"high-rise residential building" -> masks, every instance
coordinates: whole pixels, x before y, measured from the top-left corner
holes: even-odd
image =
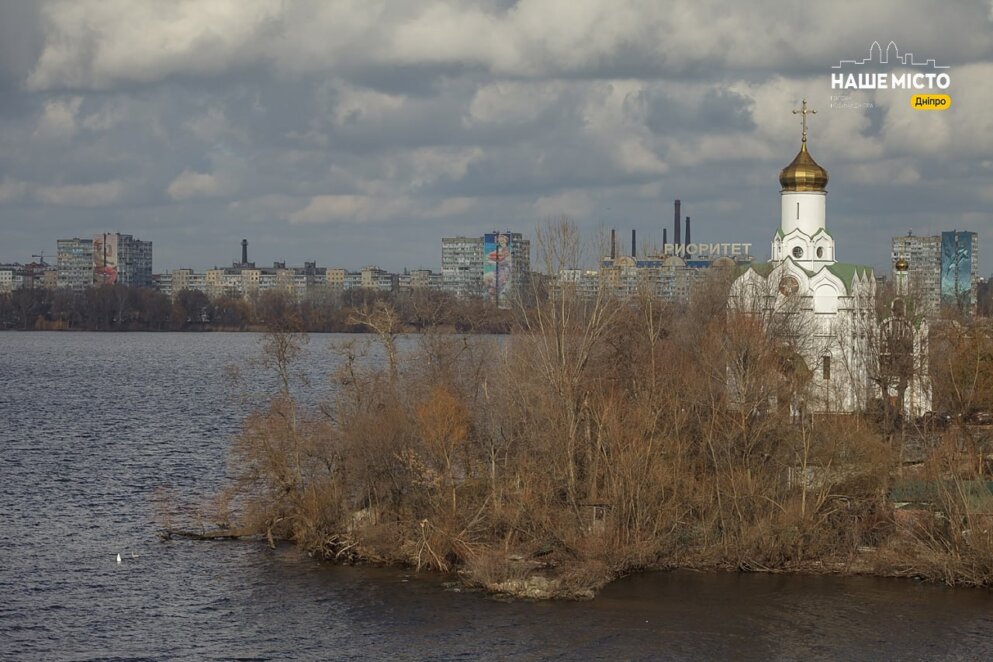
[[[94,242],[90,239],[73,238],[57,240],[57,287],[80,291],[92,285],[93,281],[94,268],[92,247]]]
[[[530,242],[520,233],[508,231],[494,231],[479,237],[460,237],[442,238],[442,276],[444,289],[460,297],[483,296],[501,307],[509,307],[516,298],[527,294],[530,275]]]
[[[503,308],[509,308],[513,301],[529,294],[530,272],[530,242],[519,233],[508,231],[502,232],[496,231],[484,235],[483,282],[485,294],[490,301]]]
[[[911,234],[892,238],[892,276],[900,293],[916,302],[921,314],[931,317],[936,316],[943,308],[954,307],[967,314],[975,313],[979,278],[978,269],[979,246],[977,233],[958,231],[946,231],[939,235],[919,236]]]
[[[109,285],[118,284],[135,287],[152,287],[152,242],[139,240],[130,235],[115,233],[102,233],[94,235],[92,241],[93,281],[94,285]]]
[[[445,290],[461,298],[481,296],[483,292],[483,237],[475,237],[460,236],[442,238],[442,277]]]
[[[917,305],[920,313],[930,317],[936,315],[940,309],[941,242],[939,236],[918,236],[908,232],[907,236],[892,237],[892,275],[903,295],[911,298]]]

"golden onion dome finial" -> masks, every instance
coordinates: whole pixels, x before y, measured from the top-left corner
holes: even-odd
[[[826,170],[814,161],[807,150],[807,114],[816,114],[815,110],[808,108],[806,99],[804,99],[800,109],[793,109],[793,114],[801,114],[802,138],[800,151],[791,163],[781,171],[779,178],[783,191],[811,191],[824,192],[828,181],[828,174]]]

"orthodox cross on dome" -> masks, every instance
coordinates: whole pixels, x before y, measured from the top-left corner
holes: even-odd
[[[802,142],[806,144],[807,136],[807,114],[816,114],[817,111],[812,109],[808,109],[807,100],[803,98],[801,108],[792,110],[792,114],[801,114],[802,132]]]

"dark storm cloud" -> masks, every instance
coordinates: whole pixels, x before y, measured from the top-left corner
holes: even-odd
[[[701,241],[752,241],[761,257],[779,221],[778,171],[797,150],[799,125],[789,111],[805,95],[821,110],[811,124],[811,151],[831,172],[828,218],[845,259],[885,265],[891,234],[973,228],[989,243],[993,141],[991,6],[984,2],[789,3],[758,0],[743,3],[543,0],[411,3],[279,2],[272,0],[197,0],[170,3],[85,1],[0,4],[0,260],[22,260],[61,237],[115,229],[155,240],[157,269],[222,264],[234,259],[240,237],[247,236],[260,262],[317,260],[322,264],[439,267],[439,236],[508,226],[526,231],[545,215],[567,212],[592,232],[598,226],[638,227],[645,243],[659,242],[675,197],[682,198]],[[954,109],[925,117],[884,93],[862,95],[877,106],[869,112],[830,109],[829,66],[842,58],[860,57],[877,38],[952,65]]]

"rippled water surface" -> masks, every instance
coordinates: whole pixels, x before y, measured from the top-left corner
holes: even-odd
[[[185,495],[207,493],[224,478],[226,444],[249,406],[245,386],[231,387],[224,367],[243,362],[258,352],[258,337],[250,334],[165,334],[0,333],[0,657],[7,659],[288,659],[713,659],[993,659],[993,593],[882,579],[674,573],[633,576],[609,586],[595,601],[579,603],[506,603],[445,587],[441,578],[388,570],[341,568],[318,563],[287,547],[273,551],[256,543],[157,541],[153,498],[160,487]],[[317,384],[334,365],[329,336],[311,336],[307,372]],[[261,378],[249,367],[242,374],[251,385]]]

